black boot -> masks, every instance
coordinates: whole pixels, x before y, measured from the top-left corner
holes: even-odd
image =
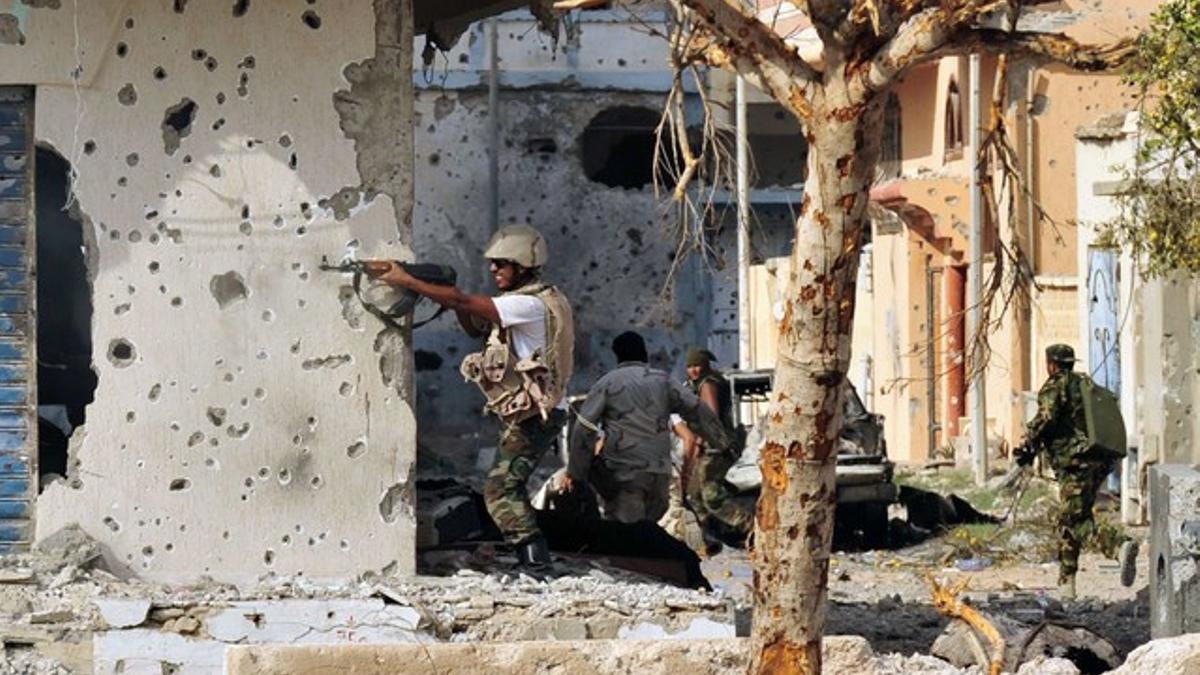
[[[540,534],[517,545],[516,550],[519,563],[522,567],[541,572],[550,571],[552,566],[552,561],[546,540]]]

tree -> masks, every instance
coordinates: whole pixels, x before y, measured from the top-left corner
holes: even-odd
[[[809,144],[808,171],[798,220],[783,319],[779,323],[779,352],[762,460],[763,486],[757,512],[754,560],[755,604],[751,672],[776,674],[820,672],[828,569],[835,499],[834,476],[843,401],[842,383],[849,365],[857,268],[882,133],[882,110],[889,88],[912,67],[949,55],[984,52],[1055,61],[1089,71],[1113,67],[1132,53],[1131,40],[1100,47],[1085,47],[1063,34],[1036,32],[1033,21],[1023,21],[1023,0],[806,0],[800,4],[821,41],[820,57],[810,63],[770,27],[733,0],[670,0],[680,26],[670,40],[677,71],[700,64],[734,71],[774,99],[800,121]],[[701,160],[690,148],[677,114],[673,124],[685,181]]]
[[[1146,277],[1156,277],[1179,269],[1193,275],[1200,273],[1200,89],[1200,0],[1169,0],[1157,10],[1124,79],[1137,90],[1141,103],[1139,142],[1132,167],[1125,172],[1129,187],[1119,198],[1122,214],[1103,234],[1133,253]]]

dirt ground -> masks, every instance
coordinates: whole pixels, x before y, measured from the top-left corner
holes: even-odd
[[[931,607],[929,574],[943,582],[970,581],[965,596],[976,608],[1033,623],[1043,620],[1086,627],[1113,643],[1121,657],[1149,640],[1148,559],[1145,527],[1125,530],[1141,543],[1137,578],[1131,588],[1120,585],[1118,563],[1092,550],[1084,552],[1077,581],[1078,596],[1075,602],[1059,603],[1056,591],[1055,533],[1052,524],[1057,503],[1052,482],[1035,479],[1022,497],[1015,525],[972,524],[954,527],[917,543],[903,539],[870,550],[834,551],[830,564],[829,611],[826,634],[860,635],[868,639],[877,653],[929,653],[930,646],[949,622]],[[984,512],[1001,518],[1014,500],[993,486],[977,490],[963,471],[900,474],[899,483],[956,493]],[[742,604],[750,604],[752,579],[747,553],[728,548],[702,564],[706,575],[714,584]],[[1098,508],[1098,518],[1111,524],[1116,500],[1104,499]],[[894,526],[905,516],[902,510],[893,510]]]

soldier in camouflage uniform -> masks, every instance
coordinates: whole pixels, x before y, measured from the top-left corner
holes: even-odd
[[[686,354],[687,384],[700,400],[718,414],[727,434],[735,442],[726,449],[710,448],[685,429],[680,429],[680,434],[685,440],[685,458],[683,474],[686,484],[685,495],[689,505],[706,531],[716,535],[718,539],[737,544],[743,543],[754,527],[755,499],[740,495],[725,479],[725,475],[741,454],[744,440],[738,430],[734,428],[732,392],[727,381],[720,372],[711,367],[716,357],[707,349],[693,348]]]
[[[1016,462],[1024,467],[1032,463],[1037,453],[1044,452],[1060,486],[1060,511],[1057,522],[1060,538],[1058,549],[1059,571],[1059,589],[1065,599],[1074,599],[1079,555],[1083,544],[1091,538],[1108,557],[1115,557],[1117,547],[1121,546],[1122,581],[1130,574],[1137,547],[1125,536],[1098,528],[1093,513],[1097,492],[1111,469],[1110,463],[1090,454],[1081,384],[1085,376],[1074,372],[1075,355],[1071,346],[1056,343],[1046,349],[1048,378],[1038,393],[1038,413],[1028,422],[1026,439],[1016,453]]]

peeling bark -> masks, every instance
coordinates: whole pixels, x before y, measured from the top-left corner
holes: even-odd
[[[861,105],[849,103],[846,92],[827,85],[825,97],[814,104],[813,117],[824,122],[809,126],[811,149],[804,204],[796,226],[796,238],[780,336],[773,399],[767,425],[767,444],[762,455],[763,488],[758,508],[755,541],[755,603],[752,673],[820,673],[820,648],[825,616],[827,576],[834,517],[836,451],[844,401],[843,381],[849,364],[858,257],[867,216],[868,193],[877,160],[881,107],[876,100]]]

